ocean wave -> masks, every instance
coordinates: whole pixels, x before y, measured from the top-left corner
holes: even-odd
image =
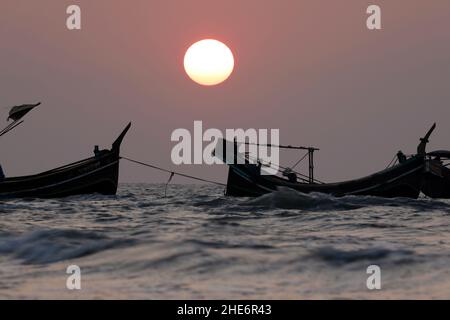
[[[199,247],[213,248],[216,249],[248,249],[261,250],[274,249],[272,245],[249,242],[244,244],[240,243],[233,243],[229,241],[210,241],[195,239],[190,239],[185,241]]]
[[[65,229],[47,229],[33,231],[27,234],[0,239],[0,253],[5,254],[10,254],[15,258],[21,260],[25,264],[47,264],[65,260],[77,258],[114,248],[123,247],[131,244],[135,241],[124,239],[112,239],[93,232]]]
[[[352,196],[336,197],[328,194],[316,193],[305,194],[289,188],[282,187],[271,193],[263,195],[257,198],[247,200],[240,205],[247,206],[264,207],[270,209],[296,209],[314,211],[342,211],[353,210],[368,207],[380,206],[389,207],[406,207],[418,211],[425,211],[438,210],[450,213],[450,204],[441,200],[425,199],[393,198],[392,199],[369,196]]]
[[[363,261],[368,261],[371,263],[378,263],[389,258],[390,262],[400,263],[413,262],[415,257],[415,251],[404,249],[389,249],[380,247],[376,247],[364,249],[359,249],[347,251],[338,249],[333,247],[322,247],[311,250],[310,257],[321,260],[334,265],[340,265]]]
[[[351,210],[360,208],[363,205],[347,202],[341,198],[337,198],[326,194],[316,193],[305,194],[289,188],[281,188],[271,193],[266,194],[254,199],[251,199],[241,204],[247,206],[265,207],[269,208],[286,209],[319,210]]]
[[[334,298],[363,297],[370,294],[365,287],[367,266],[374,264],[389,272],[389,287],[396,290],[387,292],[387,296],[415,292],[410,280],[425,293],[432,292],[445,278],[450,261],[449,238],[450,201],[425,199],[388,199],[360,196],[335,197],[323,194],[302,194],[290,189],[282,189],[258,198],[236,198],[223,196],[222,188],[170,185],[164,198],[164,185],[132,185],[120,185],[118,197],[111,197],[98,195],[73,197],[60,199],[10,200],[0,203],[0,295],[15,298],[23,296],[30,299],[50,297],[61,298],[61,290],[55,290],[54,283],[61,280],[52,263],[77,264],[88,270],[90,280],[95,280],[94,298],[101,292],[106,293],[105,298],[125,295],[138,298],[175,298],[183,296],[202,298],[210,296],[221,298],[232,293],[241,297],[271,298],[275,292],[279,298],[311,298],[327,296]],[[444,280],[441,297],[447,293]]]
[[[193,206],[198,207],[209,207],[213,208],[222,207],[228,205],[229,203],[228,199],[224,198],[213,198],[215,199],[210,199],[199,201],[195,201],[193,204]]]

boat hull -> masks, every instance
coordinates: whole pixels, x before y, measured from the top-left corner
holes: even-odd
[[[427,160],[425,168],[424,178],[423,176],[422,192],[427,196],[433,198],[437,198],[450,199],[450,169],[442,165],[440,161],[432,160]]]
[[[119,159],[118,154],[113,154],[109,151],[101,156],[89,158],[78,163],[32,176],[5,179],[0,185],[0,197],[44,197],[49,198],[83,194],[98,193],[108,195],[114,195],[117,190],[119,167]]]
[[[260,175],[256,165],[249,164],[243,165],[230,165],[227,186],[226,194],[230,196],[258,196],[275,191],[280,187],[286,187],[291,188],[303,193],[308,193],[315,192],[329,194],[334,196],[359,195],[364,195],[388,198],[402,197],[411,198],[418,198],[422,184],[422,178],[424,170],[424,159],[421,157],[414,157],[406,161],[406,162],[364,178],[348,181],[336,183],[317,184],[289,182],[288,180],[275,176],[270,176]]]

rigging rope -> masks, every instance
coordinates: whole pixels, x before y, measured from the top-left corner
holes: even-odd
[[[291,169],[293,169],[301,162],[309,155],[309,152],[307,153],[299,160],[293,165]]]
[[[297,171],[292,169],[292,168],[285,167],[279,164],[272,164],[271,162],[267,162],[265,163],[259,159],[254,157],[250,157],[249,154],[247,157],[249,161],[252,161],[256,163],[258,162],[262,165],[269,168],[279,168],[284,170],[288,169],[300,176],[300,179],[305,182],[309,183],[309,176],[308,176]],[[321,184],[324,184],[324,182],[314,178],[314,182]]]
[[[4,135],[18,126],[24,122],[24,120],[20,120],[22,121],[15,121],[11,123],[6,127],[0,131],[0,136],[2,136]]]
[[[386,168],[386,169],[391,167],[391,165],[395,164],[397,159],[397,155],[394,155],[393,159],[392,159]]]
[[[173,176],[174,175],[176,175],[196,180],[204,182],[218,185],[222,186],[226,186],[226,184],[215,181],[205,179],[177,172],[172,170],[168,170],[148,163],[146,163],[132,159],[122,156],[121,155],[121,159],[124,159],[134,163],[137,164],[148,167],[165,172],[170,173],[171,175],[167,184],[166,185],[169,183]]]
[[[273,147],[283,149],[306,150],[309,152],[307,153],[296,162],[292,168],[282,166],[277,163],[277,167],[284,170],[288,169],[300,176],[302,181],[309,183],[310,181],[310,177],[299,172],[294,170],[296,166],[304,160],[310,153],[315,151],[319,151],[320,149],[313,147],[296,146],[286,145],[263,144],[246,142],[242,144],[248,145],[252,145],[269,147]],[[273,168],[271,163],[264,163],[259,159],[250,157],[249,155],[246,155],[248,159],[254,161],[259,162],[266,167]],[[317,179],[312,179],[317,183],[323,184],[323,182]]]

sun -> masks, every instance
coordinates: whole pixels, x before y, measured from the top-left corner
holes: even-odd
[[[219,41],[212,39],[206,39],[197,42],[190,46],[185,55],[184,60],[184,67],[187,74],[192,80],[201,85],[210,86],[219,84],[226,80],[231,74],[234,68],[234,58],[232,52],[226,45]]]

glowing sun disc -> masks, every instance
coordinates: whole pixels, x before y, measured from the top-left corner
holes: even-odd
[[[226,80],[231,74],[234,68],[234,58],[232,52],[226,45],[219,41],[212,39],[206,39],[195,43],[187,50],[184,59],[184,67],[187,74],[192,80],[201,85],[210,86],[216,85]]]

